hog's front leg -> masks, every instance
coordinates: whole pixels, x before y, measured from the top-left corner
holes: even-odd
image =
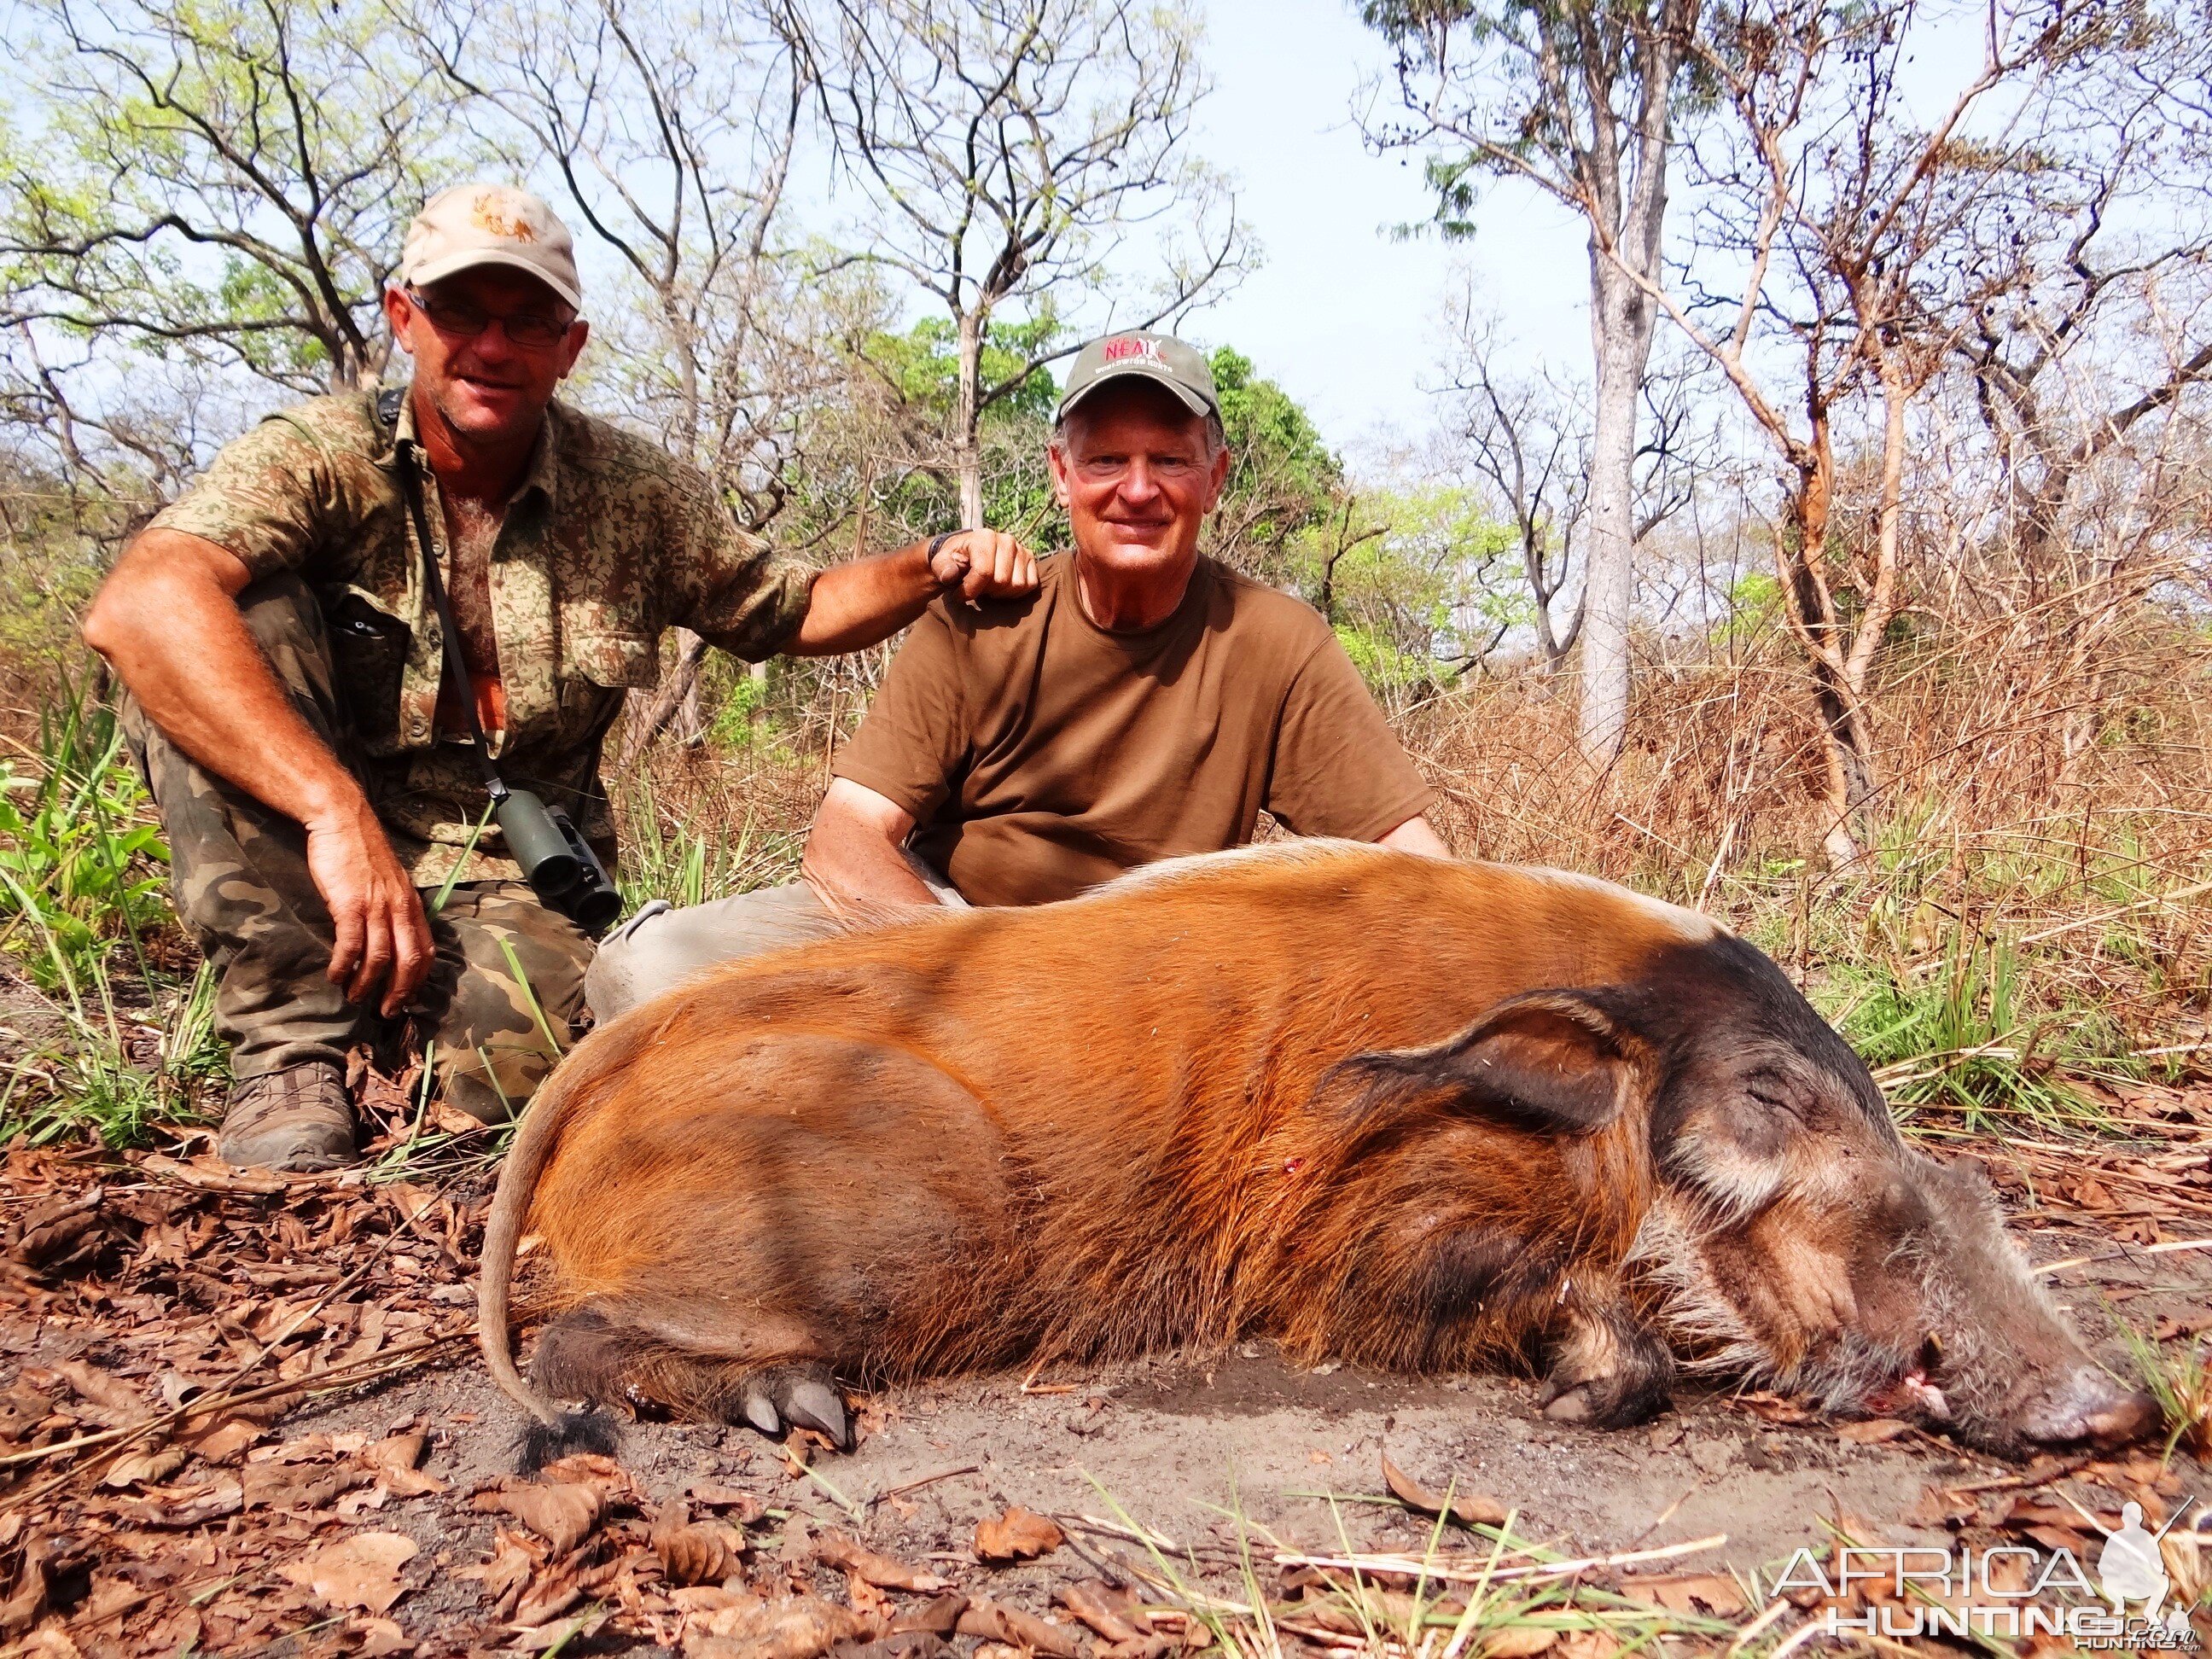
[[[1605,1428],[1630,1427],[1667,1409],[1674,1370],[1672,1356],[1613,1285],[1570,1279],[1564,1288],[1561,1323],[1553,1343],[1540,1401],[1547,1418]]]

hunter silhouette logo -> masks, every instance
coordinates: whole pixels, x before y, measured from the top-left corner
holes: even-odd
[[[2142,1526],[2142,1514],[2140,1504],[2128,1501],[2121,1510],[2122,1528],[2109,1533],[2098,1557],[2096,1572],[2103,1593],[2115,1615],[2124,1615],[2128,1601],[2142,1601],[2144,1620],[2179,1632],[2188,1629],[2187,1608],[2177,1606],[2163,1622],[2159,1615],[2171,1584],[2160,1547],[2160,1541],[2191,1504],[2185,1504],[2154,1534]]]

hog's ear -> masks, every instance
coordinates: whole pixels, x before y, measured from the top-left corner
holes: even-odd
[[[1366,1107],[1447,1097],[1451,1108],[1490,1117],[1513,1127],[1544,1134],[1582,1134],[1600,1129],[1617,1117],[1628,1076],[1646,1053],[1642,1041],[1591,995],[1569,989],[1525,993],[1501,1003],[1455,1037],[1426,1048],[1366,1053],[1348,1062],[1348,1068],[1370,1079]]]

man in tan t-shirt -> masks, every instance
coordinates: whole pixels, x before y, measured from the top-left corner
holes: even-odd
[[[1198,555],[1199,529],[1218,500],[1230,465],[1210,370],[1195,349],[1165,336],[1135,331],[1093,342],[1076,358],[1048,453],[1056,497],[1069,512],[1074,553],[1041,562],[1037,592],[1014,600],[929,606],[899,652],[856,738],[838,756],[811,836],[800,883],[679,911],[650,908],[600,949],[586,988],[596,1017],[608,1019],[710,964],[936,904],[1016,905],[1060,901],[1155,860],[1230,848],[1250,841],[1263,808],[1297,834],[1344,836],[1448,858],[1422,814],[1432,799],[1323,618],[1305,605]]]

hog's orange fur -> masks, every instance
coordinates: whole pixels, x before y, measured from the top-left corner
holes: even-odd
[[[1712,936],[1703,919],[1571,875],[1475,864],[1448,865],[1342,843],[1304,843],[1164,866],[1063,905],[951,915],[754,959],[709,975],[589,1036],[531,1110],[502,1177],[486,1245],[483,1335],[495,1374],[546,1421],[507,1357],[507,1283],[521,1216],[544,1238],[557,1306],[587,1307],[615,1333],[620,1385],[687,1411],[726,1410],[729,1376],[800,1360],[869,1377],[1278,1336],[1293,1358],[1458,1368],[1547,1337],[1602,1347],[1620,1269],[1652,1197],[1642,1091],[1620,1082],[1621,1114],[1593,1135],[1540,1137],[1419,1100],[1382,1110],[1345,1060],[1440,1043],[1516,993],[1631,980],[1654,951]],[[1433,1316],[1437,1285],[1454,1272],[1505,1288],[1450,1321]],[[1436,1240],[1503,1240],[1510,1262],[1438,1262]]]

